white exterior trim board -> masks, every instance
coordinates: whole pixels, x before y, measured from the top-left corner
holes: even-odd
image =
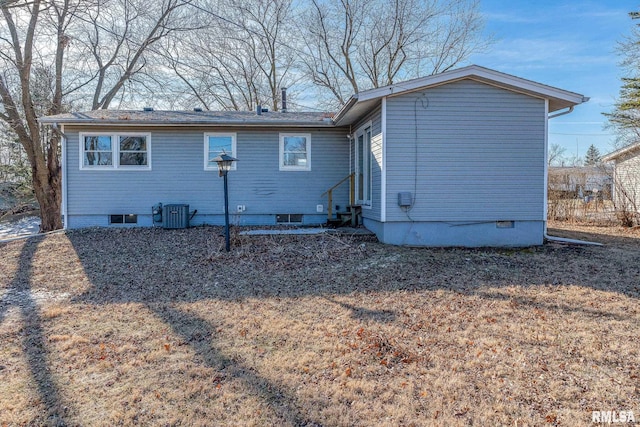
[[[386,138],[387,112],[387,98],[383,97],[381,101],[381,118],[382,150],[381,180],[381,204],[380,208],[381,210],[380,217],[382,223],[386,222],[386,211],[387,201],[386,186],[387,182],[386,178],[387,172],[386,168],[387,150]]]
[[[541,97],[549,97],[561,99],[572,103],[579,104],[586,101],[585,97],[576,93],[556,88],[474,65],[467,67],[417,79],[407,82],[391,85],[362,92],[358,94],[357,102],[362,102],[381,97],[407,93],[412,91],[448,83],[458,80],[470,78],[488,83],[492,82],[496,85],[502,84],[517,89],[538,94]]]

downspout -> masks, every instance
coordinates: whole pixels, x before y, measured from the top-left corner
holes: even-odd
[[[544,230],[543,237],[547,240],[560,243],[599,246],[603,246],[603,244],[595,242],[572,239],[553,236],[548,235],[547,221],[548,215],[548,120],[554,118],[571,113],[574,109],[574,106],[570,106],[567,110],[551,115],[548,114],[548,100],[545,100],[545,115],[547,118],[545,121],[545,153],[544,160],[545,158],[544,187]],[[589,99],[587,97],[584,102]]]
[[[51,126],[54,131],[58,133],[61,137],[61,166],[62,172],[61,183],[62,197],[61,208],[63,219],[63,230],[67,230],[68,226],[67,203],[67,140],[68,140],[67,136],[64,132],[64,124],[60,129],[57,123],[53,122]]]
[[[544,176],[543,185],[544,187],[543,192],[544,196],[543,200],[543,219],[544,223],[543,228],[543,238],[547,238],[548,209],[548,182],[549,174],[548,153],[548,149],[549,127],[548,122],[550,117],[549,114],[549,99],[545,99],[544,108],[545,109],[544,114],[545,119],[544,126]]]

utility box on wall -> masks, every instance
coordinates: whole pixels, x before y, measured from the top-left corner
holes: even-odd
[[[411,207],[412,205],[412,193],[410,192],[399,192],[398,195],[398,206],[403,207]]]
[[[162,218],[163,228],[168,229],[179,229],[188,228],[189,224],[189,205],[185,204],[167,204],[163,206],[163,213]]]

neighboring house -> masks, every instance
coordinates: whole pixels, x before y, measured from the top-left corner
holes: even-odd
[[[608,200],[611,199],[612,189],[612,172],[611,168],[604,164],[599,166],[583,166],[567,167],[553,166],[549,167],[549,190],[554,192],[563,198],[586,198],[595,197]]]
[[[640,213],[640,141],[608,154],[603,157],[603,161],[612,162],[614,166],[613,181],[613,199],[616,205],[616,210],[628,212],[636,212]]]
[[[63,213],[66,228],[131,224],[153,226],[152,206],[158,203],[188,204],[190,211],[197,211],[190,224],[223,224],[223,186],[212,160],[222,149],[239,159],[229,177],[229,196],[233,223],[244,225],[273,225],[279,223],[318,224],[327,221],[328,200],[325,192],[353,173],[356,178],[352,190],[347,182],[333,191],[333,204],[344,208],[352,203],[362,207],[363,225],[377,234],[380,241],[400,245],[433,246],[521,246],[542,244],[546,229],[547,119],[570,111],[587,97],[477,66],[467,67],[355,94],[335,115],[286,112],[132,111],[95,111],[44,117],[39,122],[59,128],[63,133]]]

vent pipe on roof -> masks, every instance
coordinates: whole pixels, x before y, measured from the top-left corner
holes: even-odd
[[[256,113],[257,115],[261,115],[262,113],[262,107],[259,103],[256,107]]]
[[[153,112],[154,110],[154,108],[152,107],[145,107],[144,106],[143,111],[148,112]]]
[[[281,104],[282,102],[281,112],[286,113],[287,111],[287,88],[285,87],[284,86],[281,90]]]
[[[192,110],[195,112],[201,112],[203,111],[202,108],[197,107]]]

